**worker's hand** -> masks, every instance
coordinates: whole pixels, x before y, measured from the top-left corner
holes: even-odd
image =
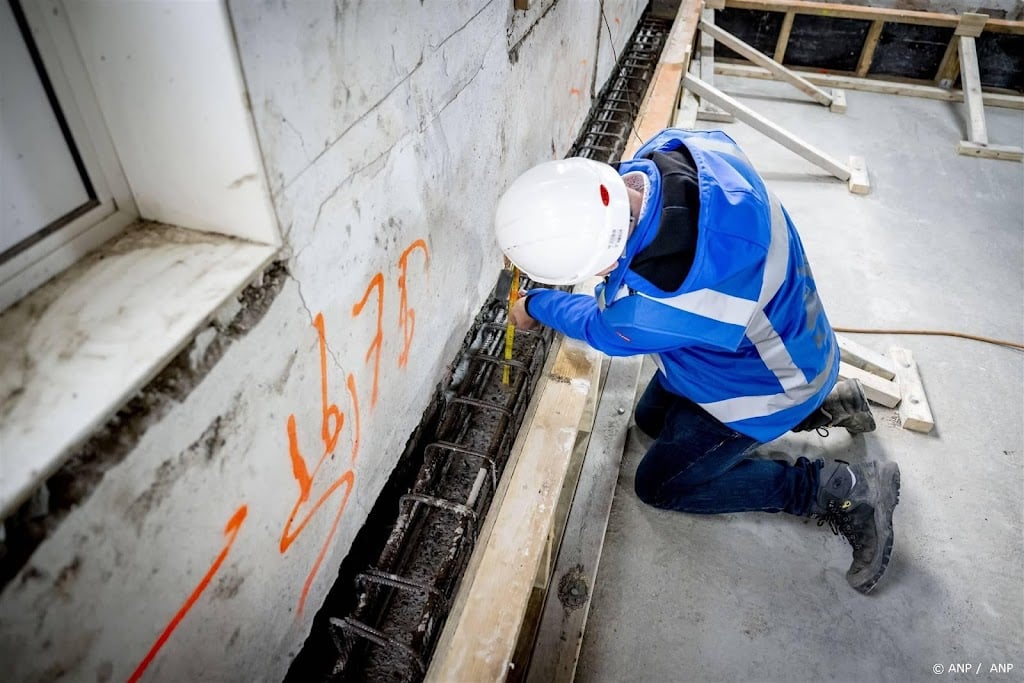
[[[525,297],[520,297],[514,304],[510,312],[510,317],[513,324],[517,329],[531,330],[539,326],[539,323],[527,313]]]

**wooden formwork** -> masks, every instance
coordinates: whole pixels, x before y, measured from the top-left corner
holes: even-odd
[[[890,80],[897,79],[920,84],[954,86],[960,70],[958,48],[960,36],[976,37],[981,50],[980,77],[982,86],[1018,92],[1024,89],[1024,22],[1000,19],[977,13],[952,14],[792,0],[725,0],[719,24],[764,51],[770,51],[776,60],[789,66],[852,76]],[[818,49],[819,57],[815,59],[816,43],[801,49],[799,54],[790,53],[795,27],[806,43],[808,33],[816,33],[821,41],[842,42],[830,50]],[[846,58],[835,56],[841,52]]]

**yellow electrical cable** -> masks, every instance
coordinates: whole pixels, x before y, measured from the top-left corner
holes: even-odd
[[[886,329],[864,328],[850,328],[834,327],[834,332],[849,333],[877,334],[914,335],[923,335],[956,337],[1024,350],[1024,344],[1015,342],[977,335],[952,331],[927,330],[915,329]]]

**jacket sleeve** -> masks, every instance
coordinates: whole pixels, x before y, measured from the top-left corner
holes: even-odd
[[[686,345],[689,339],[683,330],[642,328],[619,320],[615,310],[623,306],[618,301],[602,311],[593,296],[584,294],[572,294],[556,290],[536,289],[527,293],[526,305],[528,314],[536,320],[568,336],[585,341],[594,348],[608,355],[615,356],[637,355],[667,351]]]

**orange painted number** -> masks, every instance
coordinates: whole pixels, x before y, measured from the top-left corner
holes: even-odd
[[[305,580],[297,611],[302,612],[312,581],[319,569],[345,509],[354,484],[355,475],[352,469],[348,469],[335,479],[310,507],[297,526],[292,529],[301,508],[309,499],[312,488],[322,465],[333,454],[345,422],[345,416],[335,404],[329,400],[326,332],[322,314],[318,314],[313,322],[318,334],[321,380],[321,436],[324,449],[312,472],[308,468],[306,461],[300,450],[295,415],[290,415],[287,422],[289,453],[293,473],[299,488],[299,494],[282,534],[279,545],[280,552],[284,554],[299,536],[316,513],[335,492],[344,487],[344,492],[331,528],[309,574]],[[349,373],[346,385],[352,399],[355,427],[350,461],[354,465],[359,445],[360,418],[354,377]]]
[[[377,310],[376,333],[366,353],[365,360],[369,363],[370,357],[374,356],[374,366],[370,407],[375,406],[377,400],[380,359],[382,349],[383,335],[384,281],[382,273],[377,273],[371,281],[361,301],[353,307],[352,316],[355,317],[359,316],[368,301],[371,294],[376,288],[377,292]]]
[[[426,244],[423,239],[418,239],[404,250],[399,260],[399,274],[398,283],[400,295],[399,326],[402,331],[403,339],[403,347],[398,360],[398,367],[405,367],[408,361],[411,344],[415,330],[415,310],[408,306],[408,288],[407,281],[408,257],[417,249],[422,250],[424,257],[424,268],[429,267],[429,252]]]

